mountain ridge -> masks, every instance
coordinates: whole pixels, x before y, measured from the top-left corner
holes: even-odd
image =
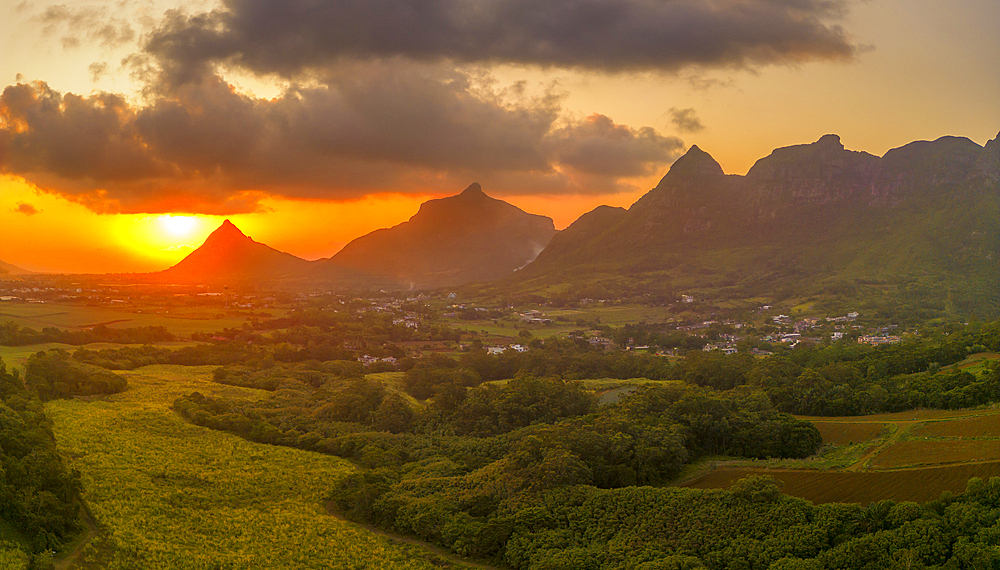
[[[713,158],[695,145],[677,161],[656,185],[623,213],[610,216],[593,211],[581,217],[587,231],[571,226],[555,237],[546,252],[501,286],[527,292],[588,290],[587,294],[652,291],[670,296],[675,290],[698,290],[710,295],[744,298],[763,295],[771,299],[788,291],[858,290],[859,283],[882,283],[887,288],[921,289],[920,295],[936,306],[948,307],[964,314],[1000,315],[1000,300],[996,299],[1000,234],[997,179],[998,145],[995,139],[983,147],[963,137],[942,137],[933,141],[915,141],[879,156],[845,149],[837,135],[825,135],[813,143],[779,148],[757,161],[746,175],[725,174]]]

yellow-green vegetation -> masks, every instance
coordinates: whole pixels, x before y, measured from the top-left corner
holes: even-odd
[[[2,543],[0,543],[0,568],[7,570],[27,570],[29,563],[29,557],[23,550],[16,548],[9,549]]]
[[[410,404],[413,408],[421,408],[424,406],[418,400],[406,392],[403,382],[405,374],[404,372],[393,371],[395,372],[383,372],[366,374],[365,378],[371,381],[375,381],[380,383],[386,388],[387,392],[397,394]]]
[[[418,548],[394,544],[368,531],[324,514],[323,497],[333,482],[354,468],[342,459],[284,447],[262,445],[187,423],[168,408],[176,397],[196,391],[217,397],[260,399],[267,392],[211,383],[212,367],[151,366],[123,374],[128,378],[129,390],[101,401],[60,400],[45,406],[52,419],[59,446],[72,467],[81,471],[85,497],[103,537],[85,549],[82,568],[190,569],[227,568],[433,568],[435,563]]]

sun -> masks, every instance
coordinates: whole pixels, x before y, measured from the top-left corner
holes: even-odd
[[[159,222],[162,229],[168,234],[174,237],[180,238],[190,236],[196,227],[196,218],[192,216],[163,215],[159,217]]]

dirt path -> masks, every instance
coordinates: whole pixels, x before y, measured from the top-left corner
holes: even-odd
[[[865,467],[866,463],[872,459],[882,451],[894,444],[907,432],[915,425],[921,424],[926,422],[919,420],[912,420],[910,421],[903,421],[889,422],[896,428],[893,434],[887,438],[879,445],[875,446],[864,454],[854,463],[844,468],[843,471],[857,471]]]
[[[59,559],[54,561],[53,570],[67,570],[73,566],[81,557],[86,546],[93,540],[99,536],[99,532],[95,521],[83,502],[81,500],[80,507],[80,517],[83,521],[86,527],[86,531],[84,535],[71,550],[63,554]]]
[[[501,567],[489,565],[485,563],[462,558],[443,548],[415,538],[388,532],[371,525],[351,521],[337,514],[329,501],[325,506],[326,513],[331,516],[348,524],[358,527],[392,541],[404,543],[419,547],[428,551],[454,565],[465,568],[475,568],[483,570],[500,570]]]

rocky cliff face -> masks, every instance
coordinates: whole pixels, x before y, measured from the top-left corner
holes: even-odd
[[[784,209],[804,204],[824,204],[853,200],[867,193],[870,181],[878,170],[879,158],[864,152],[847,151],[837,135],[825,135],[814,143],[780,148],[758,161],[741,181],[745,198],[753,205],[758,216],[765,218],[773,217]]]

